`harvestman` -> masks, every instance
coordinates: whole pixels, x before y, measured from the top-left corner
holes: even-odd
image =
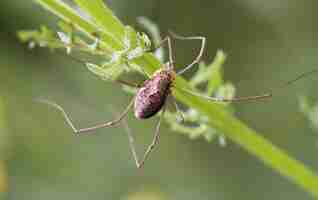
[[[153,116],[162,110],[158,121],[156,125],[154,136],[150,144],[144,154],[142,159],[140,160],[137,155],[134,144],[134,139],[129,128],[125,122],[125,128],[128,134],[130,148],[134,158],[137,168],[141,168],[150,154],[159,142],[159,128],[166,109],[166,100],[170,96],[178,112],[182,115],[174,98],[171,94],[171,88],[175,86],[173,85],[176,75],[181,75],[200,61],[205,48],[206,38],[201,36],[185,37],[174,34],[176,33],[171,33],[173,38],[183,40],[201,40],[201,47],[198,55],[192,62],[183,69],[176,73],[174,70],[174,61],[172,55],[172,49],[171,40],[169,36],[162,40],[158,46],[159,47],[166,43],[168,44],[169,58],[169,62],[166,63],[141,85],[131,83],[121,80],[117,80],[115,81],[121,84],[137,88],[138,90],[136,94],[122,113],[114,120],[95,125],[90,127],[77,129],[73,124],[71,119],[61,106],[55,103],[41,99],[40,101],[56,108],[61,111],[66,121],[72,129],[75,135],[83,135],[100,128],[110,127],[119,124],[127,115],[131,107],[134,105],[134,114],[137,119],[146,119]],[[184,91],[190,94],[209,100],[219,102],[251,101],[256,100],[270,98],[272,97],[272,92],[261,95],[254,96],[238,97],[229,99],[223,98],[218,98],[206,96],[181,88]],[[317,70],[313,70],[303,74],[292,80],[287,82],[284,86],[288,85],[293,82]]]

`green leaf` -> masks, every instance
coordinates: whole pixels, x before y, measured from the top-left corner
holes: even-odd
[[[160,44],[162,40],[161,36],[160,35],[159,27],[153,22],[149,19],[145,17],[138,17],[137,19],[138,23],[142,25],[149,33],[153,41],[154,45],[154,47],[158,47]],[[162,62],[164,62],[165,52],[163,47],[160,47],[156,49],[154,53],[157,58]]]
[[[303,96],[302,96],[300,97],[299,98],[299,103],[301,112],[305,113],[303,114],[307,114],[312,110],[312,106],[307,97]]]
[[[208,79],[207,94],[211,95],[216,88],[223,84],[223,76],[222,67],[226,59],[226,56],[224,52],[220,50],[218,50],[214,59],[213,63],[206,68],[208,68],[207,73]]]
[[[74,29],[75,28],[71,25],[73,24],[67,23],[64,21],[59,21],[58,24],[59,28],[64,32],[70,34],[68,33],[73,33]]]
[[[199,64],[199,68],[195,75],[191,78],[190,83],[191,86],[194,87],[201,84],[205,82],[207,82],[206,94],[211,95],[212,95],[216,88],[223,84],[223,78],[222,67],[225,61],[226,57],[226,56],[223,51],[219,50],[218,50],[215,57],[213,61],[210,65],[206,65],[203,61]]]
[[[306,117],[311,123],[312,127],[317,130],[318,128],[318,104],[313,104],[309,102],[308,98],[303,96],[304,97],[300,97],[299,100],[300,108],[301,112],[303,112]]]
[[[31,39],[40,37],[40,33],[37,31],[27,31],[23,30],[25,31],[20,31],[17,33],[18,37],[21,41],[26,42],[30,40]]]
[[[233,99],[235,95],[235,90],[236,90],[233,84],[229,83],[225,83],[225,84],[220,85],[217,89],[215,96],[215,97],[220,98],[229,99]],[[230,102],[225,102],[223,103],[227,104]]]
[[[111,66],[107,67],[102,67],[95,64],[90,63],[86,63],[87,68],[92,72],[97,75],[104,80],[116,80],[124,71],[125,70],[123,66],[119,64],[113,63]]]
[[[75,2],[79,5],[81,9],[87,13],[94,21],[101,30],[106,32],[119,41],[123,41],[124,36],[125,32],[125,28],[124,27],[118,19],[113,13],[104,3],[102,0],[75,0]]]
[[[81,31],[85,33],[88,37],[95,38],[95,33],[99,33],[99,29],[93,23],[88,21],[83,18],[75,11],[66,4],[64,3],[60,0],[34,0],[40,4],[46,9],[50,11],[58,16],[63,20],[74,25],[76,27]],[[100,37],[102,41],[102,47],[111,50],[117,50],[122,48],[122,44],[117,40],[110,35],[106,33],[100,33]]]
[[[137,33],[135,31],[132,27],[128,26],[126,26],[125,29],[125,33],[124,42],[125,46],[129,48],[129,49],[133,49],[137,47],[138,45]]]
[[[195,87],[202,83],[204,83],[206,80],[207,82],[206,69],[207,68],[205,63],[204,62],[200,62],[198,68],[197,72],[196,72],[190,80],[190,82],[189,82],[192,87]]]
[[[196,139],[202,136],[203,137],[205,138],[210,142],[216,133],[216,131],[211,128],[204,123],[196,123],[200,121],[199,120],[200,116],[196,114],[192,113],[196,111],[193,110],[191,108],[188,112],[184,112],[183,114],[184,120],[181,124],[176,120],[179,116],[179,113],[172,113],[168,111],[166,111],[165,118],[167,122],[172,130],[178,132],[187,136],[191,139]],[[188,125],[184,123],[193,123],[190,125]]]
[[[39,31],[19,31],[17,34],[19,39],[24,42],[30,42],[31,44],[38,45],[41,47],[47,47],[52,49],[54,48],[58,48],[62,46],[63,46],[58,40],[56,37],[55,33],[49,29],[45,26],[42,25]]]
[[[153,22],[149,19],[145,17],[138,17],[137,19],[138,23],[142,25],[148,32],[149,30],[150,35],[151,35],[154,42],[155,46],[158,46],[160,43],[162,39],[160,35],[159,27]]]

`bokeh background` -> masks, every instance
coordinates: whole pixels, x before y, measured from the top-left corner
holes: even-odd
[[[83,66],[64,57],[55,55],[44,49],[28,50],[27,45],[19,43],[15,32],[22,29],[37,29],[42,23],[56,29],[57,18],[44,10],[32,1],[5,0],[0,2],[0,153],[0,189],[7,192],[3,194],[3,198],[12,199],[52,200],[61,199],[131,199],[165,200],[174,199],[224,199],[311,199],[312,197],[230,141],[225,148],[220,147],[217,142],[208,143],[202,139],[192,140],[182,135],[170,131],[166,125],[162,126],[160,147],[153,154],[143,170],[136,170],[128,146],[128,141],[123,127],[98,130],[95,135],[80,137],[73,137],[72,133],[59,112],[45,105],[35,103],[31,100],[40,96],[62,104],[72,116],[77,126],[84,127],[95,122],[112,119],[110,107],[120,110],[126,106],[130,97],[117,86],[100,80]],[[225,67],[225,78],[236,85],[239,95],[258,94],[293,78],[299,74],[318,67],[317,51],[318,43],[318,27],[316,22],[318,2],[314,0],[266,0],[186,0],[107,0],[106,2],[125,24],[136,25],[136,16],[146,16],[156,22],[164,35],[169,29],[184,35],[202,35],[208,37],[208,46],[203,60],[210,62],[218,49],[222,49],[229,55]],[[313,101],[317,100],[316,89],[318,75],[313,75],[279,92],[271,101],[249,104],[235,104],[236,115],[267,138],[316,171],[318,171],[317,146],[318,132],[310,128],[310,123],[299,110],[298,96],[308,95]],[[140,153],[150,141],[154,130],[155,120],[137,121],[131,113],[128,118],[128,122],[135,135]],[[190,62],[199,45],[195,42],[178,41],[175,47],[178,67]],[[141,77],[129,76],[134,80],[141,81]],[[195,70],[184,75],[188,78]]]

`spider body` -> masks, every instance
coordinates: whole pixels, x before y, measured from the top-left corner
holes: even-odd
[[[154,73],[152,77],[144,82],[142,87],[138,91],[134,103],[134,113],[137,119],[146,119],[151,117],[160,111],[163,105],[164,105],[169,94],[171,94],[171,87],[176,75],[173,69],[170,67],[168,62],[167,66],[162,67],[161,69]]]

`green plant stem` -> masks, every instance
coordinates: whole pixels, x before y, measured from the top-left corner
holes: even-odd
[[[81,31],[87,34],[88,37],[95,38],[94,33],[98,33],[100,32],[97,26],[96,26],[91,22],[85,20],[71,8],[61,1],[59,0],[34,0],[43,6],[45,8],[67,22],[68,22],[74,25]],[[111,36],[106,33],[100,36],[103,42],[104,40],[103,44],[105,48],[114,49],[118,49],[122,48],[122,45]]]
[[[75,1],[83,10],[84,11],[88,12],[95,22],[101,27],[102,27],[103,31],[106,31],[115,38],[120,41],[121,40],[122,42],[123,38],[122,35],[123,36],[125,32],[125,28],[124,27],[119,20],[112,12],[104,3],[102,0],[88,0],[90,1],[84,0],[75,0]],[[95,11],[93,12],[90,11]]]
[[[219,105],[197,97],[190,95],[178,90],[177,88],[187,88],[192,89],[186,81],[180,77],[177,77],[176,86],[173,92],[177,99],[188,106],[192,107],[208,117],[210,125],[222,131],[226,137],[230,139],[264,162],[268,166],[272,168],[314,196],[318,198],[318,178],[313,171],[297,160],[292,158],[285,152],[274,145],[269,141],[227,112]],[[88,2],[83,0],[76,0],[80,7],[91,16],[102,29],[112,37],[112,40],[102,40],[103,43],[109,46],[116,47],[121,47],[124,41],[119,41],[124,37],[123,33],[124,27],[106,6],[102,5],[104,9],[99,9],[95,10],[95,8],[100,7],[102,3],[101,0],[93,0]],[[77,25],[83,31],[89,34],[98,31],[97,27],[84,20],[83,18],[74,15],[78,15],[59,0],[36,0],[43,6],[64,19]],[[140,65],[147,73],[151,74],[162,65],[153,55],[149,53],[135,60],[136,64]]]
[[[228,114],[223,112],[198,98],[194,99],[180,91],[176,91],[177,98],[184,100],[183,102],[190,106],[196,107],[199,111],[209,117],[209,120],[214,115],[213,119],[208,122],[214,127],[221,129],[225,135],[233,141],[237,143],[249,152],[261,160],[267,165],[271,167],[292,181],[311,193],[312,195],[317,197],[318,193],[318,177],[307,167],[287,154],[286,152],[272,144],[272,143],[255,131],[251,129],[239,120]]]

